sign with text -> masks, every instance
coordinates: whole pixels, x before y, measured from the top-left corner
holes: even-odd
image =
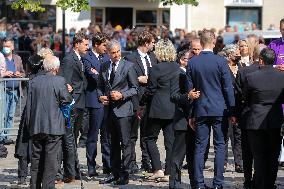
[[[225,7],[226,6],[244,6],[249,7],[247,6],[252,7],[259,7],[263,5],[263,0],[224,0]]]

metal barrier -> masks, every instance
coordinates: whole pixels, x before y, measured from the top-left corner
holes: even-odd
[[[15,88],[16,82],[22,83],[23,81],[27,81],[30,79],[28,78],[0,78],[0,138],[4,137],[5,136],[13,136],[17,135],[17,132],[10,132],[18,129],[17,125],[15,128],[15,117],[16,117],[20,118],[22,113],[23,104],[24,98],[23,91],[20,95],[17,90],[20,90],[21,85],[19,85],[19,89]],[[16,103],[15,111],[13,117],[12,124],[11,128],[5,128],[5,124],[7,120],[7,94],[10,92],[17,92],[18,94],[18,99]]]

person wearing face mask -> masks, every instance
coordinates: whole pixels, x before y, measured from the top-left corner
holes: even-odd
[[[235,171],[239,173],[243,172],[242,154],[241,143],[241,130],[238,125],[239,124],[234,124],[234,125],[229,121],[227,121],[228,125],[228,135],[226,139],[226,147],[225,168],[227,167],[228,157],[228,142],[230,137],[233,152],[234,156],[235,166]],[[233,86],[235,86],[237,73],[240,67],[244,67],[246,65],[240,63],[241,58],[239,49],[238,45],[234,44],[228,44],[222,49],[223,54],[228,61],[229,66],[233,84]],[[236,105],[238,100],[236,96],[235,98],[236,100]]]
[[[2,52],[5,58],[4,70],[2,77],[11,78],[20,78],[25,76],[25,74],[20,56],[13,54],[14,46],[14,42],[13,40],[9,38],[5,38],[3,41],[3,47]],[[13,126],[13,120],[16,108],[16,105],[20,95],[21,95],[21,83],[18,81],[7,81],[6,84],[6,110],[4,128],[12,128]],[[5,144],[12,144],[13,142],[14,141],[7,136],[0,136],[0,141]],[[4,133],[9,135],[9,131],[5,131]]]

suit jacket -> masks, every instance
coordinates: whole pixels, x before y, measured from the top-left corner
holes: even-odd
[[[244,87],[246,80],[247,75],[253,72],[258,71],[260,67],[258,62],[255,62],[255,63],[249,66],[240,68],[238,71],[236,78],[235,86],[236,106],[236,112],[238,112],[239,116],[243,116],[247,113],[249,112],[249,108],[248,104],[246,104],[244,92]]]
[[[254,130],[273,129],[280,128],[284,120],[283,118],[282,103],[284,103],[284,82],[280,82],[284,80],[284,73],[276,69],[271,66],[262,66],[259,70],[249,74],[247,77],[245,85],[245,94],[247,102],[249,106],[250,110],[248,114],[248,118],[246,128]]]
[[[52,73],[43,71],[43,73],[38,75],[30,81],[29,86],[26,109],[27,113],[26,120],[29,126],[30,136],[37,134],[63,135],[65,132],[65,121],[62,113],[59,106],[63,105],[70,104],[72,100],[72,98],[68,92],[65,80],[63,77],[53,75]]]
[[[75,54],[74,50],[71,50],[64,58],[62,62],[61,62],[59,74],[65,78],[67,84],[69,84],[73,87],[72,95],[75,100],[75,108],[85,108],[85,92],[87,84],[87,82],[84,73],[84,67],[83,65],[76,54]]]
[[[153,66],[151,70],[150,69],[149,83],[143,95],[142,99],[146,98],[150,98],[150,103],[149,116],[150,118],[169,119],[173,119],[174,117],[175,109],[175,105],[171,100],[171,86],[174,85],[174,81],[176,76],[180,74],[180,69],[178,64],[174,62],[162,62]]]
[[[195,117],[212,116],[224,116],[225,110],[230,109],[235,106],[235,101],[233,88],[231,76],[229,67],[227,61],[223,57],[216,55],[210,51],[202,51],[199,56],[194,56],[189,62],[187,68],[187,74],[189,82],[191,86],[190,87],[200,91],[201,93],[200,97],[195,101],[194,115]]]
[[[192,107],[191,100],[188,99],[188,83],[186,75],[186,74],[187,73],[180,69],[180,73],[174,77],[173,84],[172,86],[171,84],[171,93],[170,91],[171,96],[171,100],[175,103],[175,107],[174,124],[174,129],[177,130],[187,130],[188,128],[188,119],[190,116],[191,111]]]
[[[100,68],[102,63],[108,61],[109,61],[109,57],[106,55],[105,54],[102,58],[102,60],[99,60],[93,52],[94,51],[89,51],[83,58],[82,56],[82,60],[84,64],[85,70],[85,75],[87,80],[86,97],[86,107],[91,108],[101,108],[104,106],[103,105],[99,100],[98,96],[97,89],[98,78],[99,74],[94,74],[96,73],[91,72],[91,68],[97,69],[95,70],[98,72],[100,72]]]
[[[137,94],[138,90],[138,81],[135,75],[135,72],[133,67],[133,63],[126,61],[121,59],[119,62],[112,85],[110,84],[108,79],[109,75],[109,70],[111,62],[112,61],[104,62],[101,66],[100,72],[98,80],[98,96],[109,96],[109,100],[111,91],[118,91],[122,93],[123,97],[124,98],[118,101],[114,101],[110,100],[110,105],[105,108],[111,108],[116,116],[119,117],[123,117],[132,116],[134,113],[133,108],[132,97]],[[107,109],[105,110],[108,111]]]
[[[140,76],[145,76],[145,71],[139,52],[138,54],[138,50],[134,50],[132,53],[125,57],[125,59],[129,61],[134,63],[134,68],[137,79]],[[138,94],[134,96],[133,97],[132,101],[133,101],[135,111],[139,106],[139,102],[141,99],[143,94],[144,94],[147,84],[142,84],[138,83],[139,85]],[[150,57],[151,64],[152,66],[157,64],[157,60],[154,53],[150,52],[152,53],[148,53],[149,59]],[[151,70],[148,70],[148,75],[150,71]]]

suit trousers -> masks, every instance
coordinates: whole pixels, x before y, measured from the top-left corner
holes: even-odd
[[[66,128],[66,133],[63,135],[62,140],[62,151],[60,155],[63,155],[63,162],[64,173],[64,177],[69,178],[75,178],[76,172],[75,168],[76,152],[75,150],[77,150],[75,145],[75,141],[74,136],[73,129],[72,127],[70,128]],[[60,159],[59,157],[60,165],[62,161],[62,156]],[[63,176],[62,174],[61,178]],[[60,173],[60,170],[59,171]]]
[[[188,160],[187,158],[188,169],[190,181],[191,188],[194,188],[193,165],[193,159],[195,135],[193,131],[189,128],[189,130],[175,130],[174,133],[175,138],[174,140],[172,152],[171,167],[170,175],[169,188],[172,189],[178,189],[182,188],[181,183],[181,174],[182,164],[186,154],[187,154]]]
[[[107,128],[109,132],[110,130],[111,136],[111,165],[113,176],[116,178],[128,179],[129,178],[131,159],[131,152],[132,154],[131,147],[130,135],[131,131],[131,123],[133,118],[132,116],[126,117],[117,117],[111,108],[110,109],[109,114],[106,120],[107,122]]]
[[[138,130],[140,127],[140,146],[142,153],[142,166],[144,162],[145,163],[150,163],[150,157],[147,148],[145,140],[145,134],[147,122],[148,117],[147,116],[146,109],[143,109],[140,113],[140,120],[136,114],[133,118],[131,134],[132,155],[131,162],[132,160],[132,165],[136,164],[136,154],[135,150],[136,142],[138,139]]]
[[[61,136],[42,134],[39,134],[32,136],[32,147],[31,170],[31,181],[30,188],[33,189],[38,189],[42,188],[47,189],[54,189],[55,187],[55,182],[56,174],[58,169],[58,165],[57,156],[59,152],[59,149],[61,145]]]
[[[234,125],[228,120],[228,135],[226,138],[226,149],[225,164],[227,164],[228,160],[228,147],[229,139],[230,137],[232,149],[234,157],[234,161],[235,165],[241,166],[241,167],[243,166],[242,157],[241,137],[241,130],[238,124]]]
[[[165,175],[170,175],[170,171],[171,165],[170,165],[172,154],[172,148],[174,140],[173,120],[171,119],[167,119],[149,118],[149,121],[146,128],[146,142],[149,153],[151,160],[153,171],[162,170],[162,166],[161,164],[159,151],[156,143],[161,129],[163,130],[164,139],[164,143],[166,152],[165,167]]]
[[[84,110],[86,109],[80,108],[74,108],[71,112],[71,120],[73,128],[75,142],[77,146],[78,139],[80,129],[81,131],[83,120],[84,114]]]
[[[99,133],[100,131],[100,135],[101,151],[102,155],[103,169],[109,169],[111,168],[110,163],[110,134],[106,131],[106,126],[103,121],[104,119],[104,108],[100,108],[96,109],[94,108],[90,108],[88,109],[89,113],[89,129],[87,141],[86,152],[88,169],[88,173],[91,174],[95,172],[96,172],[96,159],[95,161],[97,154],[97,145]]]
[[[213,117],[200,117],[196,118],[196,139],[195,143],[194,164],[194,178],[197,189],[199,187],[203,188],[205,183],[204,182],[203,167],[204,169],[204,156],[208,142],[210,128],[212,125],[213,133],[213,138],[215,154],[214,166],[214,170],[213,187],[222,187],[224,179],[223,172],[224,174],[225,151],[225,143],[227,132],[227,128],[223,122],[223,117],[217,117],[211,116]]]
[[[251,147],[254,161],[254,180],[255,188],[260,189],[272,189],[276,188],[275,183],[277,175],[278,169],[278,158],[280,154],[281,146],[281,142],[280,129],[271,129],[269,130],[248,130],[248,137],[249,143]]]
[[[247,129],[245,129],[246,126],[247,114],[244,114],[244,115],[240,117],[239,126],[241,129],[241,140],[242,158],[243,162],[244,178],[245,178],[244,185],[246,186],[250,186],[252,183],[252,177],[253,179],[252,173],[253,159],[252,152],[251,148],[249,144],[248,137]]]
[[[86,108],[84,109],[83,110],[83,115],[82,122],[80,130],[80,134],[79,143],[78,141],[79,146],[85,146],[87,141],[88,134],[89,128],[89,112],[87,108]]]
[[[27,157],[25,156],[19,156],[18,159],[19,159],[18,164],[18,178],[27,178],[28,174],[28,165],[29,161]]]

